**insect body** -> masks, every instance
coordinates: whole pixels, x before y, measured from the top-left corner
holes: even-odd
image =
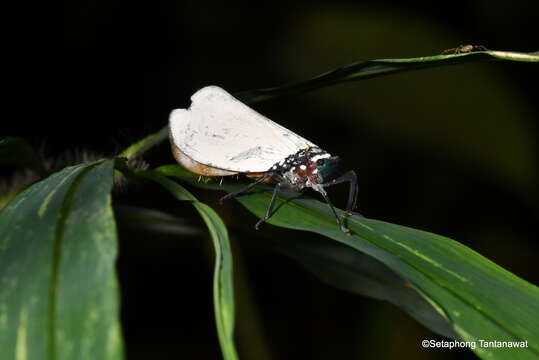
[[[480,51],[488,51],[485,47],[481,45],[476,45],[468,44],[466,45],[459,45],[459,46],[455,48],[447,49],[441,52],[442,55],[451,54],[459,54],[475,52]]]
[[[264,217],[257,222],[256,228],[271,217],[276,196],[282,190],[301,192],[306,188],[311,188],[321,194],[331,209],[342,231],[346,233],[350,233],[336,212],[324,188],[338,183],[349,182],[350,188],[346,210],[350,212],[356,206],[357,188],[357,179],[354,170],[337,177],[339,158],[328,153],[309,141],[263,116],[239,101],[224,90],[215,86],[208,86],[198,91],[191,97],[192,103],[189,109],[176,109],[171,113],[169,122],[172,151],[177,161],[191,171],[204,176],[226,176],[241,173],[256,180],[241,190],[224,196],[221,201],[234,197],[247,191],[257,184],[264,182],[276,182],[272,197]]]

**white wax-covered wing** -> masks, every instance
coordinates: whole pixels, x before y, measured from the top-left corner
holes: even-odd
[[[175,145],[183,152],[194,160],[206,165],[223,169],[241,172],[263,172],[268,170],[273,164],[302,149],[316,145],[270,120],[239,101],[224,90],[215,86],[208,86],[198,91],[191,97],[192,103],[189,109],[177,109],[172,112],[169,120],[172,139]]]

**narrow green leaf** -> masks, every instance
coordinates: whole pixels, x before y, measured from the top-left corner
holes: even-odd
[[[524,53],[505,51],[490,51],[484,51],[447,55],[438,55],[414,58],[392,59],[381,59],[356,62],[333,70],[308,80],[284,85],[277,87],[244,91],[233,94],[236,98],[247,104],[259,102],[286,95],[298,94],[343,82],[366,79],[407,71],[443,66],[477,62],[494,61],[498,60],[522,62],[539,62],[538,52]],[[142,154],[168,137],[168,125],[156,132],[151,134],[122,151],[120,157],[131,158]]]
[[[186,201],[191,201],[193,205],[202,217],[208,228],[213,242],[215,253],[215,260],[213,289],[214,299],[214,307],[219,340],[224,359],[229,360],[239,359],[237,353],[234,343],[234,302],[233,279],[233,263],[227,228],[216,212],[209,206],[201,202],[197,201],[195,197],[179,184],[157,173],[149,171],[137,172],[137,175],[147,178],[159,184],[163,187],[179,200]]]
[[[7,192],[0,195],[0,211],[18,194],[27,186],[23,185],[19,185],[11,189]]]
[[[273,225],[318,233],[375,258],[408,282],[446,319],[455,333],[465,341],[476,341],[478,345],[474,350],[480,358],[499,359],[535,359],[539,354],[539,289],[535,286],[495,264],[469,248],[451,239],[423,231],[358,216],[347,217],[347,224],[353,235],[348,236],[340,231],[327,205],[316,200],[285,193],[277,199],[275,215],[268,221]],[[270,191],[256,191],[237,198],[244,206],[259,217],[263,217],[271,196]],[[230,192],[239,189],[237,185],[220,186],[214,182],[204,183],[193,182],[192,176],[184,176],[186,171],[175,165],[160,168],[156,170],[165,174],[182,178],[196,186]],[[527,344],[524,348],[480,347],[479,340],[519,342]],[[259,188],[269,190],[268,186]],[[341,217],[346,215],[340,211]]]
[[[391,59],[382,59],[362,61],[343,66],[308,80],[277,87],[245,91],[234,94],[238,99],[247,103],[251,103],[269,100],[275,97],[286,95],[298,94],[343,82],[366,79],[402,72],[444,66],[477,62],[494,61],[539,62],[539,56],[535,53],[524,53],[504,51],[479,51],[475,52],[446,55],[438,55],[413,58]]]
[[[114,211],[118,224],[134,230],[139,230],[174,235],[192,236],[201,234],[201,230],[198,228],[188,224],[184,220],[180,218],[158,210],[131,206],[115,206]]]
[[[288,256],[298,261],[324,282],[340,289],[376,299],[387,301],[403,309],[418,321],[434,332],[447,337],[457,339],[459,338],[451,328],[450,324],[407,282],[386,266],[377,260],[354,249],[336,242],[329,241],[315,237],[308,240],[296,239],[292,242],[287,240],[271,239],[271,246]]]
[[[3,358],[20,360],[33,359],[121,359],[123,351],[119,320],[118,287],[114,268],[116,257],[116,230],[110,202],[110,191],[112,187],[113,171],[112,161],[101,161],[93,164],[83,164],[66,168],[33,185],[14,198],[0,213],[0,318],[0,346]]]
[[[120,153],[119,157],[124,157],[128,159],[134,158],[142,154],[154,146],[166,139],[168,135],[168,126],[162,128],[158,131],[147,136],[141,140],[131,145]]]

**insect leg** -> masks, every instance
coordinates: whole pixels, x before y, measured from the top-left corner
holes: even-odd
[[[275,187],[273,192],[272,197],[268,206],[265,216],[258,221],[255,225],[255,229],[257,229],[258,230],[260,225],[268,220],[273,214],[273,206],[275,202],[276,198],[277,195],[281,188],[281,184],[279,182]]]
[[[265,173],[265,174],[256,180],[245,187],[235,192],[230,193],[221,198],[219,201],[221,203],[225,200],[235,197],[249,190],[256,185],[271,177],[273,175],[270,173]]]
[[[315,190],[322,194],[326,202],[332,211],[336,219],[336,220],[340,227],[341,231],[347,234],[347,235],[351,235],[351,233],[349,229],[345,227],[343,223],[341,218],[338,215],[336,211],[327,194],[323,188],[315,189]]]
[[[357,199],[358,188],[357,181],[357,174],[352,170],[331,181],[326,184],[321,184],[325,187],[331,186],[339,183],[348,182],[350,183],[349,193],[348,200],[346,208],[347,213],[351,213],[352,210],[356,207]]]

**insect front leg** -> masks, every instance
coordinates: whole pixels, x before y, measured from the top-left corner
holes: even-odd
[[[273,191],[272,197],[269,204],[264,217],[260,219],[259,220],[255,225],[255,229],[258,230],[260,225],[268,220],[273,214],[273,207],[278,193],[281,189],[282,185],[279,182],[275,187]]]
[[[245,192],[246,192],[256,185],[262,182],[271,177],[272,177],[272,173],[268,172],[269,173],[266,173],[255,181],[243,188],[235,192],[230,193],[222,197],[219,201],[221,203],[224,201],[237,196]]]
[[[336,184],[345,182],[349,182],[350,185],[349,190],[348,203],[347,201],[346,212],[351,214],[352,210],[356,207],[357,199],[358,188],[357,181],[357,177],[356,173],[352,170],[351,170],[339,177],[325,184],[321,184],[325,187],[328,187]]]
[[[321,194],[333,213],[338,224],[342,232],[343,232],[348,235],[352,235],[349,229],[344,225],[342,220],[337,213],[326,192],[323,188],[324,187],[314,188],[313,186],[313,189]]]

